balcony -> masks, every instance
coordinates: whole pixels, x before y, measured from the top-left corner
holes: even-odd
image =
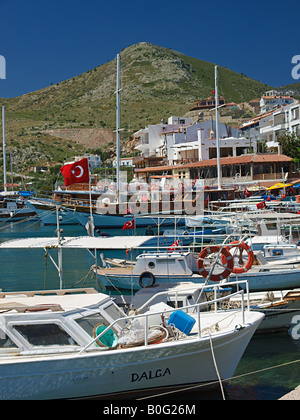
[[[167,159],[163,157],[153,156],[148,156],[146,157],[142,155],[133,158],[133,164],[134,164],[136,168],[141,168],[152,167],[168,165],[168,163]]]

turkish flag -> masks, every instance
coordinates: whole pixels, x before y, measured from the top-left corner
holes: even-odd
[[[177,248],[179,244],[179,240],[176,240],[171,246],[168,250],[170,252],[172,252],[177,249]]]
[[[131,220],[125,223],[122,229],[123,230],[134,229],[135,225],[135,220],[133,220],[135,219]]]
[[[89,183],[89,169],[88,160],[89,159],[85,158],[83,160],[77,161],[73,163],[64,165],[60,170],[64,177],[65,186],[68,186],[77,183]]]
[[[261,202],[256,204],[257,208],[258,209],[262,209],[266,208],[266,204],[265,201]]]

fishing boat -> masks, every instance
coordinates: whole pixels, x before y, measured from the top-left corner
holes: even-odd
[[[232,295],[232,291],[241,286],[244,282],[235,282],[230,283],[228,282],[224,285],[216,285],[213,287],[201,285],[189,282],[176,283],[165,285],[156,285],[138,290],[133,296],[127,295],[118,295],[114,296],[116,302],[125,311],[133,311],[140,314],[150,303],[155,307],[162,303],[177,308],[190,306],[200,302],[204,305],[202,310],[214,310],[216,303],[210,304],[217,296],[227,297],[227,299],[223,300],[219,309],[234,309],[241,308],[242,304],[242,300],[240,295]],[[248,297],[251,310],[256,310],[265,314],[265,317],[257,329],[256,333],[272,333],[286,331],[292,326],[292,317],[300,315],[300,289],[293,289],[295,290],[255,292],[249,293]],[[187,309],[188,313],[194,309]]]
[[[233,267],[234,256],[221,246],[206,246],[196,258],[192,251],[181,251],[176,245],[171,250],[156,252],[145,252],[137,256],[136,260],[129,264],[115,264],[111,261],[101,267],[93,268],[100,282],[107,288],[114,288],[134,290],[159,284],[164,285],[176,282],[192,282],[198,284],[239,280],[248,282],[250,291],[285,290],[300,287],[300,264],[283,264],[279,265],[265,264],[252,265],[254,261],[254,253],[250,264],[243,259],[240,267]],[[244,241],[242,247],[250,248]],[[220,257],[227,258],[223,262]]]
[[[157,389],[173,389],[192,384],[212,382],[223,387],[222,382],[231,378],[248,344],[264,316],[259,312],[246,310],[244,304],[242,310],[201,312],[201,303],[194,305],[194,312],[187,313],[184,306],[179,311],[167,305],[156,310],[151,309],[142,314],[126,316],[109,296],[90,289],[9,293],[1,293],[0,306],[0,370],[1,374],[0,389],[0,399],[5,400],[25,400],[76,399],[98,397],[106,399],[115,396],[119,398],[132,398],[137,394],[154,395]],[[160,325],[156,324],[159,317]]]
[[[19,198],[13,198],[6,194],[4,196],[3,193],[0,196],[0,222],[13,222],[22,220],[35,217],[37,216],[35,211],[29,208],[23,200]]]

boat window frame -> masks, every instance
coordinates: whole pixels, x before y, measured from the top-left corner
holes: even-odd
[[[90,341],[91,337],[83,327],[78,323],[78,319],[85,318],[98,313],[104,319],[108,326],[113,323],[117,319],[119,319],[126,316],[123,310],[110,299],[108,299],[100,304],[99,306],[93,308],[89,308],[79,312],[73,314],[71,317],[72,320],[85,336]],[[116,308],[120,316],[114,320],[106,311],[106,309],[111,306]],[[114,327],[117,333],[121,331],[123,327],[117,324],[116,323]]]
[[[75,335],[73,330],[69,326],[67,323],[63,322],[63,320],[56,317],[54,318],[48,317],[44,319],[28,319],[23,318],[22,320],[12,320],[7,323],[7,329],[11,332],[14,337],[13,342],[18,345],[21,352],[24,351],[38,352],[40,350],[56,351],[58,350],[65,350],[74,349],[74,351],[77,351],[85,344],[79,335]],[[36,346],[31,344],[14,326],[31,325],[45,325],[47,324],[54,324],[58,326],[74,340],[78,345],[61,345],[57,344],[53,345],[46,345]]]
[[[6,323],[2,323],[2,321],[0,327],[1,329],[11,341],[15,346],[16,347],[0,347],[0,356],[2,355],[6,355],[10,353],[17,353],[21,352],[22,349],[19,344],[17,340],[16,341],[13,332],[11,332]],[[2,327],[3,325],[3,329]]]

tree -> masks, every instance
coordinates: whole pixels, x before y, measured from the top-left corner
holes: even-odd
[[[281,144],[282,148],[282,153],[296,160],[300,160],[300,136],[299,136],[294,133],[288,134],[290,133],[288,133],[278,139],[278,142]]]

